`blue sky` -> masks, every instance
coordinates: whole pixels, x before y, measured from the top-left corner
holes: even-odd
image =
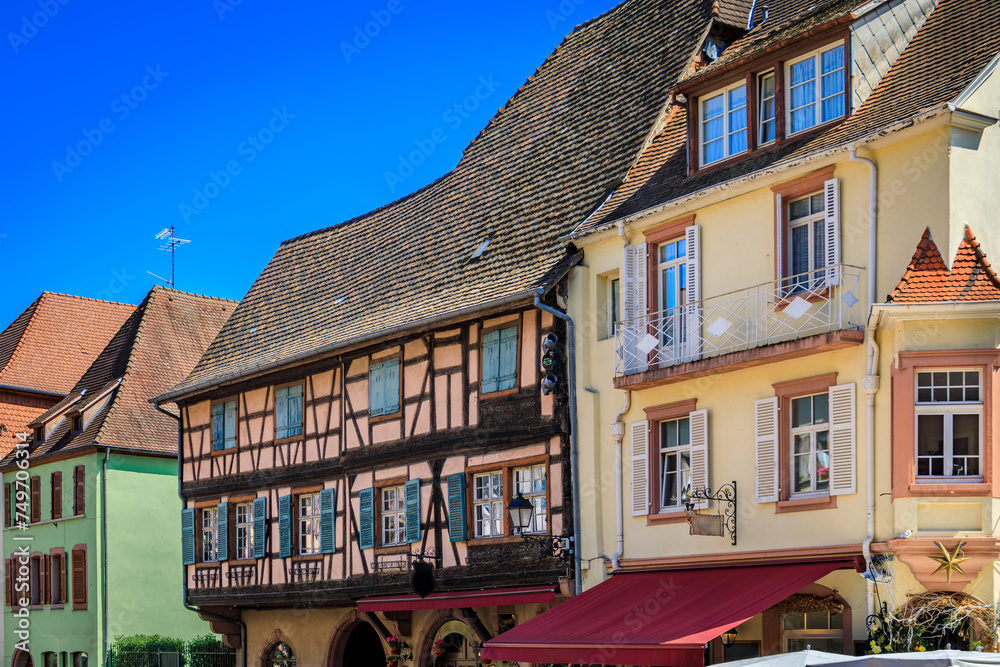
[[[8,97],[2,109],[5,153],[0,161],[0,254],[5,260],[0,298],[0,331],[43,290],[137,303],[160,276],[170,276],[170,254],[157,250],[156,232],[175,224],[177,236],[193,241],[177,254],[177,286],[182,290],[240,299],[283,240],[354,217],[420,188],[454,167],[468,143],[573,27],[618,4],[613,0],[508,0],[502,3],[471,3],[448,0],[352,0],[346,8],[338,2],[303,0],[279,3],[262,0],[103,0],[7,0],[0,9],[0,80]]]

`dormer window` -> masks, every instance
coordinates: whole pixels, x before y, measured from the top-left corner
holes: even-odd
[[[845,48],[843,44],[832,48],[818,50],[786,65],[786,77],[789,87],[788,104],[789,136],[843,117],[846,109],[845,72]]]
[[[77,434],[83,431],[83,415],[73,415],[71,419],[72,419],[72,430],[73,434]]]
[[[34,442],[37,444],[43,443],[45,436],[45,431],[44,427],[36,427],[34,430]]]
[[[775,141],[777,135],[776,118],[776,99],[775,78],[774,71],[759,75],[758,82],[758,145],[764,145]]]
[[[747,100],[745,83],[740,83],[723,90],[702,97],[700,102],[701,110],[701,165],[705,166],[744,152],[748,149],[747,130]]]

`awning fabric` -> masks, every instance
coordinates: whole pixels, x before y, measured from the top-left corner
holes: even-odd
[[[516,587],[471,591],[445,592],[432,593],[423,599],[413,594],[362,598],[358,600],[358,609],[362,612],[418,610],[423,609],[445,609],[461,607],[481,607],[522,604],[549,603],[554,602],[556,588],[552,585],[542,586]]]
[[[635,572],[624,572],[487,642],[483,654],[483,658],[521,662],[702,667],[704,663],[704,644],[844,565],[845,561],[836,561]]]

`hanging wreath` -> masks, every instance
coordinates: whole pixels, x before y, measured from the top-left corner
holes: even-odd
[[[869,622],[869,642],[872,653],[918,651],[934,647],[935,641],[950,632],[956,633],[959,638],[969,643],[969,648],[996,651],[998,638],[998,623],[1000,616],[996,605],[985,604],[964,595],[955,593],[927,592],[912,596],[907,604],[897,611],[891,611],[884,604],[880,614]]]
[[[809,595],[792,595],[771,608],[780,614],[797,613],[822,612],[843,613],[844,605],[836,601],[832,595],[824,597]]]

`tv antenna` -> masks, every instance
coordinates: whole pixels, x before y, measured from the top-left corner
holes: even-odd
[[[146,272],[167,283],[169,287],[174,288],[176,283],[175,262],[175,251],[178,246],[190,243],[190,240],[178,238],[174,236],[175,227],[171,226],[162,230],[153,237],[163,242],[158,249],[164,251],[169,251],[171,254],[171,278],[169,280],[149,271]]]

